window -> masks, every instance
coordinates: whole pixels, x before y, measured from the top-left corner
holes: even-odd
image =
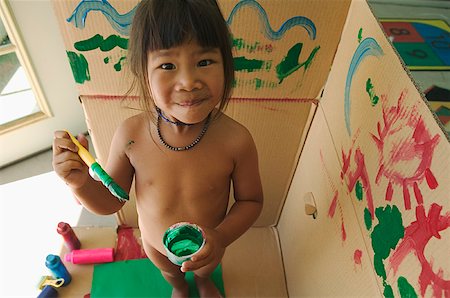
[[[29,60],[12,15],[11,10],[6,0],[0,0],[0,104],[0,134],[51,116],[51,114],[35,75],[31,64]]]

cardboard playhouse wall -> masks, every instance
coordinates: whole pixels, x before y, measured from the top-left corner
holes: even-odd
[[[244,279],[233,276],[244,273],[224,267],[224,281],[229,296],[319,296],[323,295],[398,296],[410,295],[439,296],[450,295],[450,265],[448,254],[450,243],[450,146],[448,138],[439,125],[374,17],[365,1],[317,1],[221,0],[220,4],[233,35],[236,75],[235,89],[226,113],[245,125],[251,131],[258,148],[265,201],[263,213],[254,226],[230,251],[228,260],[236,266],[242,259],[249,264],[237,266],[247,275]],[[126,68],[127,37],[137,1],[55,1],[54,6],[96,153],[101,163],[106,162],[111,138],[117,125],[124,119],[139,112],[138,101],[133,97],[123,98],[129,85]],[[118,215],[119,223],[138,227],[134,196]],[[251,265],[270,265],[269,259],[273,261],[272,270],[244,270]],[[261,260],[250,260],[255,252],[247,247],[251,243],[259,249]],[[305,214],[305,205],[316,207],[315,217]]]

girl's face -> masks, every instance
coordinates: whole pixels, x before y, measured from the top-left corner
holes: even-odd
[[[161,50],[153,51],[148,54],[148,75],[151,92],[155,105],[161,109],[167,117],[173,121],[177,120],[186,123],[198,123],[204,120],[220,101],[223,95],[224,87],[224,72],[222,55],[219,48],[202,48],[195,40],[191,40],[180,45],[166,50]]]

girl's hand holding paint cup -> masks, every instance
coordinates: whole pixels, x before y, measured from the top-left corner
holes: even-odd
[[[193,271],[209,265],[217,266],[223,256],[225,249],[220,243],[218,233],[214,229],[202,228],[194,224],[183,222],[172,225],[167,231],[166,230],[163,240],[167,255],[170,261],[177,265],[181,266],[181,271],[185,272],[189,271]]]
[[[195,271],[200,269],[204,267],[208,267],[212,271],[216,268],[221,261],[223,256],[225,252],[225,247],[222,240],[220,233],[214,229],[211,229],[203,227],[203,229],[206,241],[202,249],[189,260],[183,263],[181,269],[182,272]]]

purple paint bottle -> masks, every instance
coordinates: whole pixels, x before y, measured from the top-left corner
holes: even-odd
[[[59,256],[50,254],[46,257],[46,261],[45,264],[47,268],[51,271],[53,276],[56,278],[63,278],[64,282],[62,286],[67,286],[71,281],[71,276],[70,274],[61,260]]]
[[[65,244],[69,251],[77,250],[81,248],[81,245],[80,241],[69,224],[64,222],[59,222],[57,228],[57,232],[63,237]]]

